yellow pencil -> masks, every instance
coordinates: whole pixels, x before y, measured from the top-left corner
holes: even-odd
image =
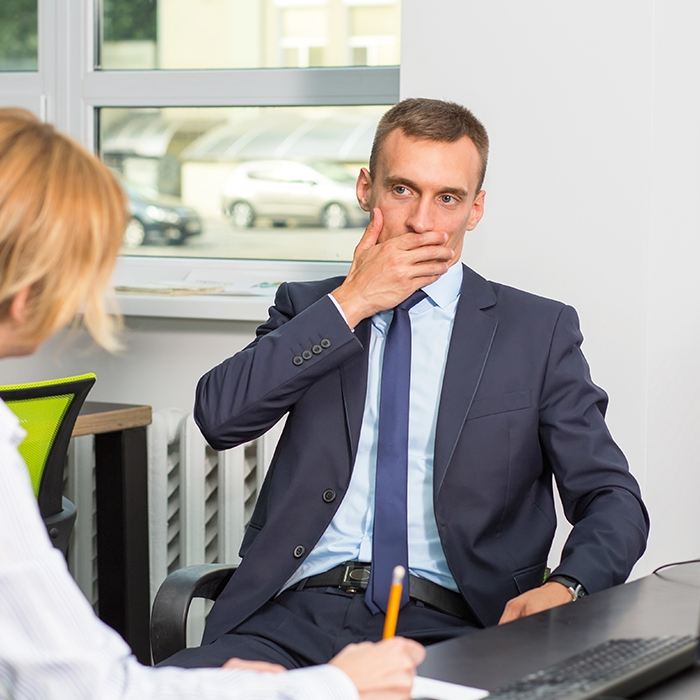
[[[399,565],[394,568],[393,572],[391,589],[389,595],[383,633],[383,639],[389,639],[395,636],[401,599],[403,586],[403,581],[406,573],[404,567]]]

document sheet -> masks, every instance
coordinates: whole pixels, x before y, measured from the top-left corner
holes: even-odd
[[[422,677],[416,677],[413,685],[411,697],[414,700],[478,700],[488,696],[488,691]]]

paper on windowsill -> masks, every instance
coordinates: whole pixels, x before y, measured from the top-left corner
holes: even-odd
[[[195,296],[199,295],[216,296],[272,296],[280,283],[268,283],[264,282],[248,285],[248,286],[206,282],[188,281],[174,281],[172,282],[160,282],[133,284],[122,284],[115,287],[115,291],[123,293],[175,296]]]
[[[417,676],[414,680],[411,696],[413,700],[477,700],[487,697],[489,693],[485,690],[459,685]]]

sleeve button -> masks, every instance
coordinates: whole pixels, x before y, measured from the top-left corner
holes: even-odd
[[[302,357],[304,360],[308,360],[312,358],[312,352],[308,350],[304,350],[302,353]]]
[[[331,345],[331,341],[327,338],[323,338],[320,342],[320,344],[323,349],[328,349]]]
[[[329,488],[323,491],[322,498],[325,503],[332,503],[336,498],[336,493],[334,489]]]
[[[305,547],[302,545],[298,545],[294,548],[293,552],[293,556],[298,559],[302,557],[305,553]]]
[[[313,354],[319,355],[322,351],[322,347],[318,344],[314,344],[311,349]]]
[[[293,357],[292,362],[295,366],[300,366],[303,362],[304,361],[302,357],[303,356],[297,355]]]

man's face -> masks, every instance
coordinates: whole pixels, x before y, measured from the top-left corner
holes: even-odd
[[[379,243],[405,233],[419,234],[431,231],[437,231],[449,234],[447,244],[455,252],[450,265],[460,259],[465,233],[475,227],[483,215],[484,191],[476,192],[481,166],[479,154],[473,142],[466,136],[452,143],[418,139],[406,136],[400,128],[388,133],[378,157],[375,171],[371,176],[365,168],[361,170],[357,183],[357,196],[362,207],[369,211],[378,206],[385,217]]]

